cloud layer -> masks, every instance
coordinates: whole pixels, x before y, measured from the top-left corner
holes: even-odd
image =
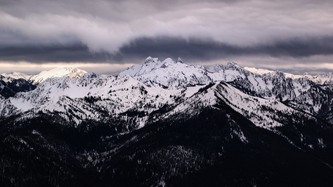
[[[305,58],[317,55],[333,55],[333,37],[301,38],[296,38],[274,42],[247,46],[240,46],[209,40],[193,38],[186,39],[179,37],[166,37],[160,37],[150,38],[144,37],[133,40],[118,49],[116,53],[111,53],[103,51],[94,52],[90,52],[89,48],[84,44],[52,45],[40,47],[41,46],[28,46],[30,45],[21,46],[5,47],[0,50],[0,60],[5,61],[26,61],[38,63],[53,62],[104,62],[119,63],[131,61],[132,63],[139,59],[141,60],[148,56],[156,56],[162,58],[172,57],[173,58],[181,57],[189,60],[193,62],[200,62],[221,59],[254,56],[267,56],[279,58],[280,57]]]
[[[98,0],[94,1],[82,0],[20,0],[14,1],[0,0],[0,61],[54,62],[97,62],[122,63],[151,55],[160,57],[179,56],[198,61],[215,60],[229,57],[246,56],[263,56],[303,58],[319,55],[333,55],[333,2],[329,0],[274,0],[270,1],[262,0],[210,0],[206,1],[192,0],[183,1],[179,0],[162,1],[158,0]]]

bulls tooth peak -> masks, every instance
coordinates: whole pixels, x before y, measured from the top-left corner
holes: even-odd
[[[182,63],[184,63],[182,59],[179,57],[178,56],[177,62]]]
[[[233,67],[238,68],[242,68],[240,65],[235,62],[228,62],[226,66],[227,67]]]
[[[154,58],[150,56],[148,57],[147,57],[144,63],[146,64],[149,63],[155,63],[159,62],[159,59],[158,58]]]

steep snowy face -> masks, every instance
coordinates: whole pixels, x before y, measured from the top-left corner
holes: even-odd
[[[295,107],[310,114],[318,115],[322,112],[321,108],[332,108],[326,103],[331,103],[332,99],[324,92],[333,92],[328,89],[321,87],[324,85],[317,82],[326,82],[321,79],[314,80],[314,76],[306,75],[295,75],[286,73],[247,67],[243,68],[236,64],[232,63],[228,63],[227,65],[219,65],[208,68],[209,76],[216,81],[224,81],[228,82],[240,90],[252,96],[275,99],[281,102],[287,103],[290,106]],[[326,75],[327,79],[325,80],[329,80],[329,76]]]
[[[147,57],[144,63],[142,64],[135,65],[131,67],[126,70],[119,73],[119,76],[122,77],[126,75],[129,75],[133,77],[144,75],[144,74],[149,73],[155,69],[156,69],[160,68],[161,64],[161,63],[158,58]]]
[[[87,73],[86,71],[76,68],[56,68],[49,70],[40,72],[39,74],[31,76],[29,80],[36,84],[38,84],[44,81],[49,78],[66,77],[74,78],[79,77],[81,77]]]
[[[208,74],[214,81],[222,81],[229,82],[235,86],[239,89],[251,95],[255,96],[266,97],[271,97],[275,95],[272,92],[275,86],[274,78],[284,80],[285,78],[283,75],[276,72],[272,72],[264,70],[259,70],[255,71],[256,73],[247,70],[247,69],[240,66],[234,63],[229,63],[226,65],[217,65],[207,68]]]
[[[176,119],[179,115],[183,117],[187,115],[187,118],[193,117],[201,112],[202,108],[207,108],[223,109],[224,105],[226,105],[238,112],[251,121],[257,126],[263,128],[272,130],[278,127],[288,124],[288,120],[293,119],[296,121],[302,119],[311,119],[311,116],[296,110],[274,99],[266,98],[268,99],[248,95],[228,84],[223,82],[219,82],[205,87],[200,90],[195,94],[177,106],[171,111],[165,114],[162,118],[167,118],[174,115]]]
[[[169,58],[165,59],[164,61],[160,61],[156,58],[148,57],[145,62],[141,65],[136,65],[120,73],[119,76],[121,77],[125,75],[129,75],[149,86],[155,85],[170,89],[175,88],[184,88],[190,86],[208,84],[211,80],[206,71],[204,67],[200,66],[196,66],[185,64],[180,60],[176,61],[176,62]]]
[[[230,107],[244,116],[255,124],[256,126],[268,129],[273,129],[280,126],[287,125],[290,119],[294,119],[295,121],[299,121],[303,119],[311,119],[312,117],[302,112],[300,112],[282,103],[278,100],[270,98],[262,98],[253,96],[246,94],[232,86],[228,84],[222,82],[217,85],[215,91],[215,95],[221,100],[228,104]]]

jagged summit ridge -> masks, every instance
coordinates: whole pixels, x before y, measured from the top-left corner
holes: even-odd
[[[145,62],[146,63],[136,65],[120,73],[119,76],[129,75],[143,82],[148,85],[158,85],[162,86],[166,88],[177,88],[186,87],[191,85],[206,84],[212,81],[211,80],[207,73],[206,69],[202,66],[196,66],[183,63],[181,60],[175,61],[170,58],[168,58],[162,61],[156,58],[148,57]]]

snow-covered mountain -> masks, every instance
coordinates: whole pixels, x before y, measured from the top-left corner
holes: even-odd
[[[22,73],[18,72],[4,73],[0,75],[2,81],[7,82],[7,83],[17,79],[23,79],[27,81],[29,81],[35,84],[38,84],[44,81],[49,78],[68,77],[72,78],[81,77],[88,72],[85,71],[77,68],[68,68],[64,67],[66,68],[56,68],[49,70],[43,71],[35,75],[29,75]]]
[[[13,72],[9,73],[5,73],[1,74],[2,78],[3,81],[8,82],[14,79],[20,79],[29,80],[31,76],[32,75],[23,74],[25,73],[16,72]]]
[[[332,91],[332,89],[324,85],[331,85],[328,80],[320,79],[315,77],[326,77],[323,75],[314,76],[306,75],[294,75],[287,73],[251,68],[243,68],[236,64],[232,63],[229,63],[225,66],[219,65],[208,68],[210,77],[214,80],[220,80],[228,82],[243,92],[252,96],[255,96],[267,99],[273,99],[286,104],[291,107],[317,116],[322,114],[322,109],[325,108],[331,110],[332,99],[331,94],[326,93]]]
[[[56,68],[49,70],[40,72],[39,74],[31,76],[29,79],[31,81],[35,84],[41,83],[42,82],[50,78],[67,77],[73,78],[80,77],[81,77],[88,72],[85,71],[77,68]]]
[[[143,64],[136,65],[122,72],[117,76],[98,75],[74,68],[57,68],[34,75],[28,79],[34,84],[38,84],[37,88],[31,91],[19,93],[1,103],[0,112],[2,118],[23,113],[50,112],[61,112],[68,119],[74,120],[76,125],[85,120],[100,120],[101,116],[107,115],[112,116],[131,111],[141,112],[146,114],[140,117],[140,127],[147,123],[151,113],[167,106],[171,108],[185,101],[206,85],[222,82],[227,85],[223,90],[227,90],[222,98],[229,98],[228,102],[231,107],[238,107],[240,113],[249,118],[252,113],[258,116],[257,123],[263,126],[268,126],[261,123],[270,123],[268,119],[259,119],[260,116],[267,116],[259,112],[261,108],[269,108],[269,106],[280,106],[271,110],[279,112],[283,108],[284,113],[288,114],[295,110],[330,120],[333,100],[331,94],[331,90],[323,86],[329,83],[329,74],[324,81],[315,76],[304,75],[304,76],[253,68],[244,68],[234,63],[207,67],[184,64],[181,60],[175,61],[169,58],[161,61],[156,58],[148,57]],[[93,104],[88,102],[88,98],[94,98]],[[252,105],[243,101],[252,101]],[[280,124],[273,120],[272,124]],[[209,96],[201,96],[204,98]]]
[[[120,73],[119,76],[121,77],[125,75],[129,75],[147,85],[151,85],[160,86],[166,88],[181,88],[198,85],[203,85],[208,84],[211,80],[207,73],[207,72],[203,66],[196,66],[185,64],[180,60],[174,62],[172,59],[168,58],[162,61],[156,58],[148,57],[143,64],[136,65]]]
[[[0,76],[0,173],[0,184],[23,186],[27,184],[43,184],[57,186],[65,186],[69,184],[76,186],[161,186],[165,185],[176,186],[216,185],[221,186],[258,185],[267,186],[274,184],[302,186],[331,184],[333,176],[332,168],[333,130],[333,95],[332,74],[314,75],[296,75],[275,71],[240,66],[234,63],[206,67],[186,64],[180,60],[174,61],[169,58],[161,61],[156,58],[148,57],[144,63],[133,66],[115,76],[109,75],[98,75],[74,68],[58,68],[30,76],[23,75],[16,73]],[[304,175],[312,180],[304,182]]]
[[[36,86],[37,85],[50,78],[65,77],[73,78],[80,77],[81,77],[87,73],[86,71],[75,68],[57,68],[47,71],[43,71],[36,75],[28,75],[21,73],[18,72],[6,73],[0,75],[0,94],[4,97],[11,97],[15,95],[20,92],[25,92],[33,90]]]

